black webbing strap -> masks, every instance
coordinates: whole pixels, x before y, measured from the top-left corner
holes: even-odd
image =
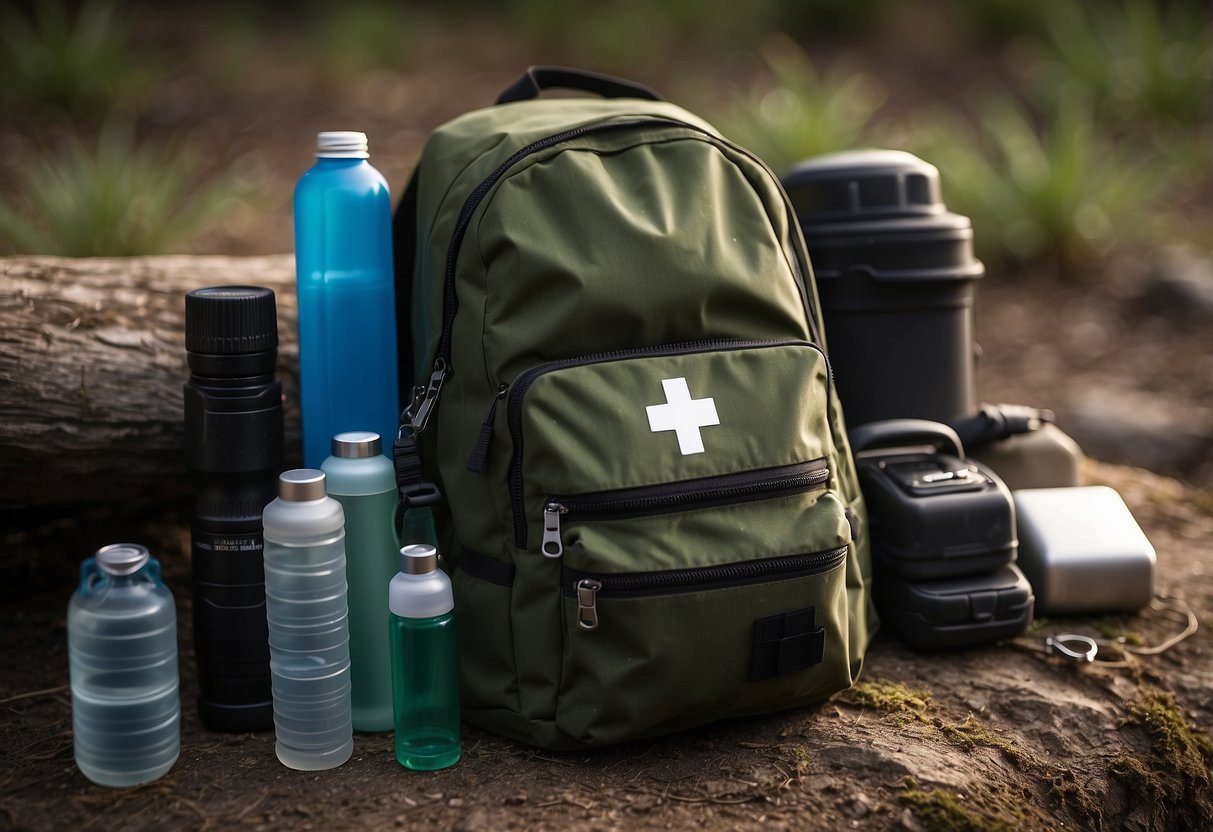
[[[509,588],[513,586],[515,575],[515,567],[510,563],[495,559],[463,546],[460,550],[459,568],[467,575],[497,586]]]
[[[427,481],[423,475],[420,454],[416,438],[406,425],[399,432],[393,447],[396,480],[401,500],[401,505],[406,509],[433,505],[441,500],[441,494],[435,484]]]
[[[637,98],[651,100],[661,100],[661,96],[653,90],[641,84],[616,77],[584,70],[555,66],[530,66],[521,78],[501,93],[496,101],[497,105],[536,98],[545,89],[562,88],[594,93],[606,98]]]
[[[753,628],[753,642],[749,681],[760,681],[799,671],[823,662],[826,633],[824,626],[815,624],[815,607],[808,607],[755,620]]]
[[[1041,429],[1045,423],[1055,423],[1055,414],[1051,410],[1011,404],[983,404],[976,414],[956,421],[951,424],[960,438],[965,448],[975,447]]]

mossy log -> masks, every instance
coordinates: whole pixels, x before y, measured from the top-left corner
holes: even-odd
[[[69,259],[46,257],[0,258],[0,506],[4,509],[115,500],[161,502],[186,495],[191,487],[183,463],[183,385],[188,377],[184,347],[184,295],[189,289],[220,284],[249,284],[273,288],[277,297],[279,338],[279,375],[285,385],[287,454],[298,456],[296,305],[291,255],[262,257],[183,256]]]

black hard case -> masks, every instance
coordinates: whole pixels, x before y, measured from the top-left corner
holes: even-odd
[[[913,649],[923,651],[941,650],[988,643],[1018,635],[1026,629],[1033,617],[1034,599],[1031,586],[1017,566],[1008,565],[988,573],[933,581],[910,581],[887,572],[878,573],[875,583],[875,594],[882,623]]]
[[[873,551],[880,574],[895,574],[907,580],[932,580],[988,572],[1015,561],[1017,546],[1014,505],[1010,492],[993,471],[966,457],[954,431],[943,424],[920,420],[902,419],[871,423],[849,431],[856,452],[859,477],[869,512]]]

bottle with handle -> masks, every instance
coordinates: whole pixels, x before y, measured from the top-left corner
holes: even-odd
[[[414,544],[400,548],[400,571],[391,582],[389,592],[389,618],[396,758],[406,768],[422,771],[442,769],[455,764],[461,756],[459,686],[459,654],[452,588],[449,577],[439,568],[437,550],[429,544]]]
[[[312,469],[295,469],[279,476],[279,496],[264,509],[266,596],[277,756],[284,765],[299,770],[321,770],[339,766],[348,760],[353,750],[343,512],[341,504],[326,495],[324,472]]]
[[[70,600],[68,610],[68,644],[74,753],[77,766],[88,779],[103,786],[123,787],[152,782],[166,773],[179,757],[181,737],[175,603],[171,593],[161,580],[159,563],[139,544],[115,544],[104,547],[82,563],[80,586]]]
[[[294,193],[294,209],[301,396],[304,465],[318,468],[328,455],[331,437],[343,431],[371,430],[386,438],[396,436],[400,411],[391,226],[390,192],[382,175],[370,165],[366,134],[358,132],[323,132],[318,135],[316,164],[300,178]]]
[[[382,453],[380,437],[375,432],[342,432],[331,439],[332,454],[323,464],[328,495],[342,504],[345,518],[353,725],[355,731],[371,732],[388,731],[393,729],[391,667],[387,629],[384,625],[383,598],[397,569],[399,548],[394,525],[394,516],[399,500],[392,463]]]

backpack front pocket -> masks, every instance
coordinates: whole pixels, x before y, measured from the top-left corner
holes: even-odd
[[[565,567],[562,572],[564,643],[556,719],[558,730],[580,742],[610,741],[631,731],[640,736],[677,730],[715,717],[759,713],[813,701],[850,684],[845,581],[846,545],[836,549],[706,568],[649,573],[593,574]]]
[[[507,478],[515,548],[537,553],[542,539],[542,518],[550,495],[638,489],[688,481],[733,476],[824,458],[830,449],[830,430],[825,413],[830,371],[823,352],[808,342],[715,340],[608,353],[541,365],[521,375],[502,394],[512,449]]]

